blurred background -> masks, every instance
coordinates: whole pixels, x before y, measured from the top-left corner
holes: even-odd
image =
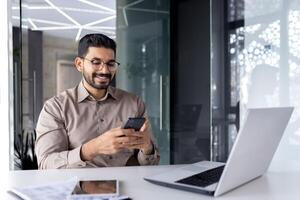
[[[10,169],[33,169],[37,167],[34,152],[35,127],[41,108],[46,100],[66,89],[77,86],[81,78],[74,66],[73,61],[76,56],[78,40],[87,33],[103,33],[117,41],[117,59],[121,64],[114,85],[138,95],[145,101],[150,119],[161,153],[161,164],[180,164],[191,163],[203,160],[226,161],[239,129],[249,107],[295,106],[295,110],[272,165],[273,168],[289,167],[294,168],[299,167],[300,133],[299,113],[300,75],[300,2],[296,0],[202,0],[109,0],[11,0],[11,22],[13,64],[11,74],[13,85],[11,92],[13,98],[12,117],[10,121],[13,125],[10,144],[12,147]]]

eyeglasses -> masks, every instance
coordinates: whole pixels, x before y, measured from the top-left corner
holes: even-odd
[[[104,64],[105,65],[109,68],[107,69],[112,72],[117,70],[117,69],[120,64],[119,62],[115,61],[111,60],[113,61],[104,62],[103,60],[96,58],[98,59],[94,59],[90,60],[84,57],[81,57],[81,58],[86,60],[90,62],[95,70],[99,70],[103,69]]]

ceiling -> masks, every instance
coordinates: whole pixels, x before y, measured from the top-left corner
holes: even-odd
[[[44,34],[49,35],[77,40],[87,33],[93,33],[97,32],[105,34],[112,38],[116,38],[116,0],[12,0],[12,22],[14,26],[20,26],[20,15],[22,22],[22,28],[40,31],[43,31]],[[120,15],[119,16],[119,27],[133,26],[139,24],[145,24],[154,20],[160,19],[164,17],[168,18],[168,11],[169,1],[159,0],[154,1],[136,0],[129,0],[125,1],[120,1],[118,7]],[[22,5],[20,10],[20,1]]]
[[[112,0],[22,0],[22,10],[21,8],[22,16],[22,28],[43,31],[44,34],[58,37],[71,38],[77,40],[87,33],[96,32],[101,32],[115,39],[116,21],[116,1]],[[14,0],[12,3],[12,22],[14,26],[20,26],[20,11],[19,0]]]

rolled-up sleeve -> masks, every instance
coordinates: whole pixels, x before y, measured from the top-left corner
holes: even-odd
[[[71,150],[69,150],[69,146],[68,137],[65,126],[64,121],[61,114],[61,110],[59,106],[55,101],[56,100],[51,99],[46,102],[40,114],[37,125],[36,129],[37,135],[35,150],[37,156],[38,164],[39,169],[67,168],[85,167],[86,163],[81,160],[80,156],[80,152],[81,146]]]
[[[138,156],[138,160],[140,165],[158,165],[160,160],[160,156],[158,151],[157,148],[154,147],[154,153],[149,155],[144,154],[142,151],[139,151]]]

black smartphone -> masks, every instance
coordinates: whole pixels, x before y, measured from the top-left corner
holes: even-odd
[[[134,129],[135,131],[139,131],[145,122],[145,118],[143,117],[130,117],[126,123],[123,128],[126,129]]]

